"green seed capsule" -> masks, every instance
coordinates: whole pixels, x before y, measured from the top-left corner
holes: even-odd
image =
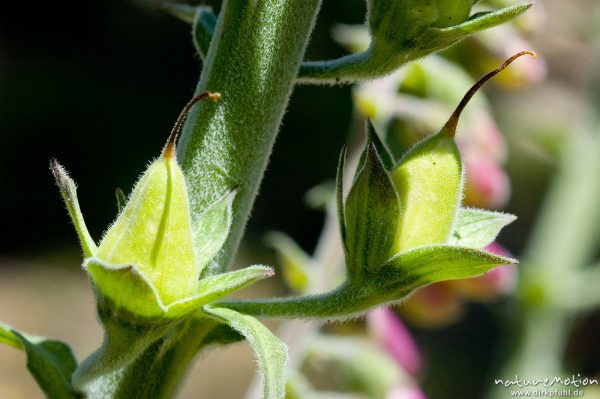
[[[460,114],[472,97],[483,84],[505,68],[517,58],[526,54],[536,56],[533,52],[527,51],[516,54],[495,70],[487,74],[470,89],[440,132],[423,140],[415,145],[392,171],[391,176],[402,206],[401,219],[393,253],[416,247],[434,244],[442,244],[446,242],[452,229],[457,211],[460,205],[464,181],[463,166],[459,150],[454,139]]]
[[[463,168],[460,154],[453,137],[449,135],[443,130],[419,143],[402,159],[400,163],[393,171],[391,176],[400,197],[400,202],[403,206],[401,222],[399,226],[398,238],[393,249],[393,253],[420,246],[434,244],[442,244],[446,241],[452,227],[456,211],[460,203],[463,186]]]
[[[438,0],[436,1],[439,14],[437,21],[432,26],[440,28],[443,28],[457,25],[467,20],[470,14],[472,5],[472,0]]]
[[[173,156],[165,154],[159,159],[153,162],[142,176],[133,191],[127,204],[100,244],[97,256],[104,261],[114,264],[136,264],[154,284],[166,304],[193,294],[196,288],[199,271],[194,252],[186,184],[181,170]]]
[[[204,97],[211,97],[212,92],[191,101],[182,113],[159,159],[151,163],[136,185],[126,205],[99,245],[96,258],[114,265],[137,265],[139,269],[153,284],[165,305],[190,296],[196,292],[201,265],[197,261],[194,251],[194,241],[192,232],[186,181],[175,156],[175,140],[180,127],[190,107]]]

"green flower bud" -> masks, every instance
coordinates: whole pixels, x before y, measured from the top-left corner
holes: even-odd
[[[345,205],[346,243],[348,251],[347,263],[348,273],[351,278],[358,278],[367,274],[369,270],[376,270],[383,265],[390,256],[395,234],[400,216],[400,204],[392,182],[385,168],[374,144],[370,140],[365,151],[364,165],[357,175],[354,183],[347,197]]]
[[[342,185],[345,151],[342,151],[338,168],[337,188],[338,200],[338,212],[340,220],[340,228],[346,257],[347,273],[350,280],[359,281],[380,268],[393,254],[391,250],[400,218],[400,206],[398,197],[388,171],[394,164],[393,158],[374,130],[373,126],[369,123],[366,147],[361,155],[354,181],[344,202]]]

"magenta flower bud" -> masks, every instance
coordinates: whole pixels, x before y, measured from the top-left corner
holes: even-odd
[[[427,399],[426,395],[423,393],[419,387],[413,385],[404,386],[396,387],[392,389],[386,394],[385,399]]]
[[[389,355],[408,373],[414,375],[419,373],[422,367],[422,360],[420,352],[410,333],[399,318],[389,308],[381,307],[369,313],[367,317],[367,321],[369,330],[376,338],[384,348]]]

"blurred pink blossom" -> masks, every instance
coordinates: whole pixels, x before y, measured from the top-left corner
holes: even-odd
[[[422,365],[422,360],[420,352],[409,331],[390,308],[381,307],[369,313],[367,317],[368,328],[388,353],[404,370],[410,374],[415,375],[420,372]]]
[[[464,301],[488,302],[513,291],[516,285],[517,272],[514,266],[505,266],[496,268],[485,275],[469,279],[451,281],[434,284],[424,288],[417,292],[398,308],[404,319],[412,323],[429,328],[439,328],[447,325],[459,318],[464,309]],[[485,248],[490,252],[505,256],[510,256],[509,252],[498,244],[493,243]]]
[[[474,278],[462,280],[457,280],[452,284],[459,294],[465,299],[479,301],[487,301],[495,299],[499,296],[513,291],[516,285],[516,270],[514,266],[502,266],[494,269],[490,272],[482,276]],[[508,251],[497,243],[493,243],[486,247],[487,251],[504,256],[511,256]]]
[[[503,169],[499,165],[488,158],[472,152],[465,155],[466,176],[465,199],[466,203],[475,207],[496,209],[504,207],[508,201],[510,196],[510,183],[507,175]]]

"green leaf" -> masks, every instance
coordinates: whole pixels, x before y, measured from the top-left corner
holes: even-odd
[[[47,397],[53,399],[72,399],[76,397],[70,386],[71,376],[77,366],[77,363],[69,346],[59,341],[26,335],[18,332],[0,322],[0,342],[7,344],[13,347],[24,351],[27,356],[27,367]]]
[[[351,279],[362,274],[365,270],[375,269],[383,265],[390,255],[394,241],[400,216],[400,207],[399,200],[392,182],[381,161],[373,144],[369,142],[366,149],[365,165],[359,172],[347,198],[345,206],[346,226],[346,242],[348,249],[348,272]]]
[[[461,208],[458,212],[456,222],[448,244],[459,246],[477,248],[483,248],[492,243],[500,232],[502,228],[513,222],[517,218],[514,215],[505,213],[477,209]]]
[[[76,192],[76,186],[74,181],[70,177],[64,167],[57,162],[54,158],[49,165],[54,177],[75,228],[79,237],[80,243],[85,257],[94,256],[97,251],[97,247],[88,231],[82,214],[80,209]]]
[[[200,216],[195,219],[192,227],[194,239],[194,246],[197,260],[201,273],[222,247],[228,235],[232,221],[232,205],[237,193],[236,187],[227,194],[207,208]]]
[[[206,312],[223,320],[233,328],[242,334],[250,343],[254,351],[258,361],[258,365],[263,379],[263,399],[283,399],[285,396],[285,375],[287,359],[287,351],[286,347],[272,332],[256,319],[250,316],[238,313],[230,309],[206,306],[205,309]]]
[[[273,276],[273,269],[269,267],[257,265],[234,271],[207,277],[200,280],[198,287],[198,297],[193,300],[206,304],[222,298],[227,295],[243,288],[259,280]]]
[[[450,280],[470,278],[483,274],[500,265],[517,264],[518,260],[499,256],[472,248],[442,245],[434,245],[407,250],[398,254],[389,260],[381,272],[382,280],[382,286],[387,285],[397,286],[403,292],[411,291],[417,288],[438,282]]]
[[[271,232],[266,235],[265,240],[269,246],[275,249],[280,265],[283,271],[283,277],[288,286],[294,290],[300,292],[304,291],[309,284],[311,272],[311,258],[299,247],[297,243],[284,233],[278,232]]]

